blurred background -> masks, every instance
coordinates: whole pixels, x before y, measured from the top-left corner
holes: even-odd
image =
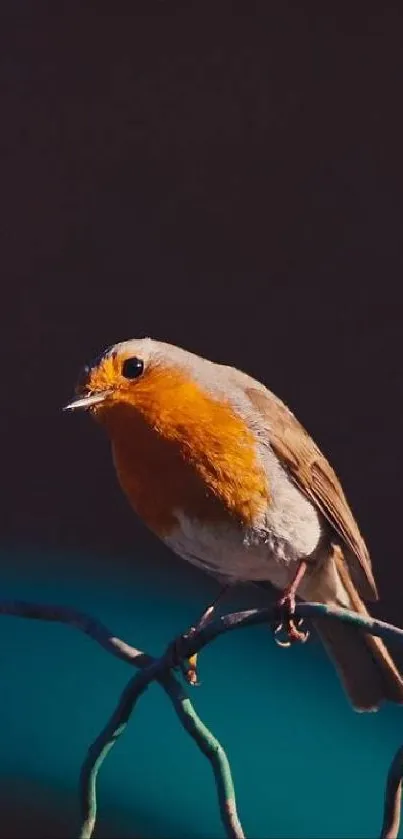
[[[4,0],[1,13],[1,230],[2,441],[1,596],[64,604],[90,612],[127,640],[157,655],[174,635],[186,628],[217,589],[216,584],[163,549],[132,514],[116,485],[106,438],[88,417],[61,414],[82,365],[112,342],[148,334],[247,370],[285,399],[335,465],[369,546],[381,595],[376,614],[403,626],[402,562],[400,540],[402,453],[401,158],[402,12],[388,2],[342,13],[338,3],[313,11],[283,3],[217,4],[212,12],[199,4],[150,0],[134,4],[55,4]],[[242,820],[250,837],[375,837],[380,831],[385,774],[395,749],[403,742],[402,709],[390,707],[373,716],[353,714],[332,668],[318,643],[287,651],[277,649],[266,627],[223,638],[200,657],[202,687],[192,693],[198,711],[222,742],[232,762]],[[68,837],[78,832],[77,780],[82,757],[113,708],[131,672],[72,629],[3,617],[0,760],[1,837]],[[179,727],[165,696],[153,686],[141,700],[127,731],[102,768],[99,785],[99,836],[216,838],[223,835],[209,766]],[[232,604],[253,605],[255,595],[245,587]]]

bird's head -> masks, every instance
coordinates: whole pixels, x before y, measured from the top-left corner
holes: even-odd
[[[176,346],[147,338],[141,338],[118,343],[106,350],[83,368],[76,385],[77,398],[65,406],[65,410],[88,410],[98,421],[107,426],[112,437],[123,425],[131,427],[137,417],[165,437],[189,440],[199,434],[215,438],[215,447],[229,435],[231,447],[246,433],[245,423],[235,409],[240,391],[236,389],[228,368],[223,367]]]
[[[109,347],[93,360],[84,366],[77,381],[75,391],[77,398],[65,406],[65,410],[87,410],[99,420],[106,420],[111,413],[134,410],[139,413],[150,413],[165,393],[171,401],[179,398],[179,391],[188,388],[193,379],[187,368],[192,355],[174,346],[155,341],[149,338],[143,338],[121,342]]]
[[[176,346],[147,338],[141,338],[118,343],[108,348],[82,369],[75,390],[77,398],[65,406],[65,410],[87,410],[101,422],[111,426],[118,417],[128,417],[136,413],[155,427],[162,423],[166,425],[170,423],[176,424],[198,416],[201,421],[207,405],[214,399],[217,376],[215,372],[217,365]]]
[[[75,389],[77,398],[65,406],[65,410],[88,410],[92,413],[99,414],[110,409],[117,404],[133,402],[134,394],[134,389],[139,380],[148,373],[148,364],[150,356],[150,341],[146,339],[124,342],[111,346],[82,368]]]

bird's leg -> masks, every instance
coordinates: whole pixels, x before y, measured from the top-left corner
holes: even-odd
[[[229,584],[227,584],[221,588],[217,596],[207,608],[203,612],[199,618],[195,626],[191,628],[191,632],[199,631],[205,627],[208,622],[212,619],[213,615],[217,610],[218,605],[222,602],[225,597],[232,586]]]
[[[193,634],[203,629],[209,623],[217,609],[218,606],[224,598],[231,586],[227,584],[222,588],[217,596],[214,600],[203,612],[194,626],[190,627],[188,632],[176,639],[172,645],[172,657],[174,665],[180,667],[185,678],[190,685],[195,686],[199,684],[197,672],[197,653],[191,656],[187,659],[184,657],[182,652],[184,640],[188,640]]]
[[[284,618],[275,629],[275,637],[279,634],[282,629],[285,633],[286,637],[285,641],[275,638],[276,642],[279,646],[288,647],[295,641],[304,643],[309,638],[309,632],[300,629],[302,620],[296,626],[293,616],[295,610],[297,590],[304,576],[307,569],[307,563],[303,560],[299,562],[295,575],[290,584],[283,593],[277,604],[284,614]]]

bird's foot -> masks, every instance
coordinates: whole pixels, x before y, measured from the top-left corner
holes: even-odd
[[[189,657],[186,656],[185,642],[188,642],[191,636],[198,632],[202,631],[212,619],[217,610],[218,605],[224,598],[230,587],[229,585],[223,586],[215,600],[205,609],[194,626],[178,638],[170,645],[168,654],[171,658],[173,668],[179,668],[189,685],[194,686],[200,686],[197,670],[197,653]]]
[[[285,647],[289,647],[294,643],[305,643],[309,637],[309,630],[303,628],[303,619],[295,621],[294,616],[296,603],[294,593],[287,592],[278,602],[278,607],[283,616],[281,620],[274,629],[275,641],[278,646]]]
[[[192,686],[199,686],[199,682],[197,670],[197,653],[187,658],[184,648],[185,644],[196,630],[195,627],[191,627],[188,632],[175,639],[170,645],[168,649],[168,654],[171,662],[171,666],[176,669],[180,669],[187,683]]]

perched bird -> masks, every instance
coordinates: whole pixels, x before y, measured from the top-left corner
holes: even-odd
[[[268,581],[283,592],[283,602],[292,606],[295,598],[339,605],[366,614],[363,600],[378,599],[367,548],[333,469],[302,426],[286,406],[263,385],[239,370],[212,362],[172,345],[145,338],[116,343],[83,370],[76,389],[78,398],[65,408],[86,409],[104,426],[110,438],[118,480],[132,507],[161,540],[180,556],[217,577],[223,584]],[[319,620],[314,624],[335,664],[351,702],[357,710],[375,710],[384,699],[403,703],[403,680],[382,641],[337,621]],[[298,637],[298,630],[291,623],[290,632]]]

